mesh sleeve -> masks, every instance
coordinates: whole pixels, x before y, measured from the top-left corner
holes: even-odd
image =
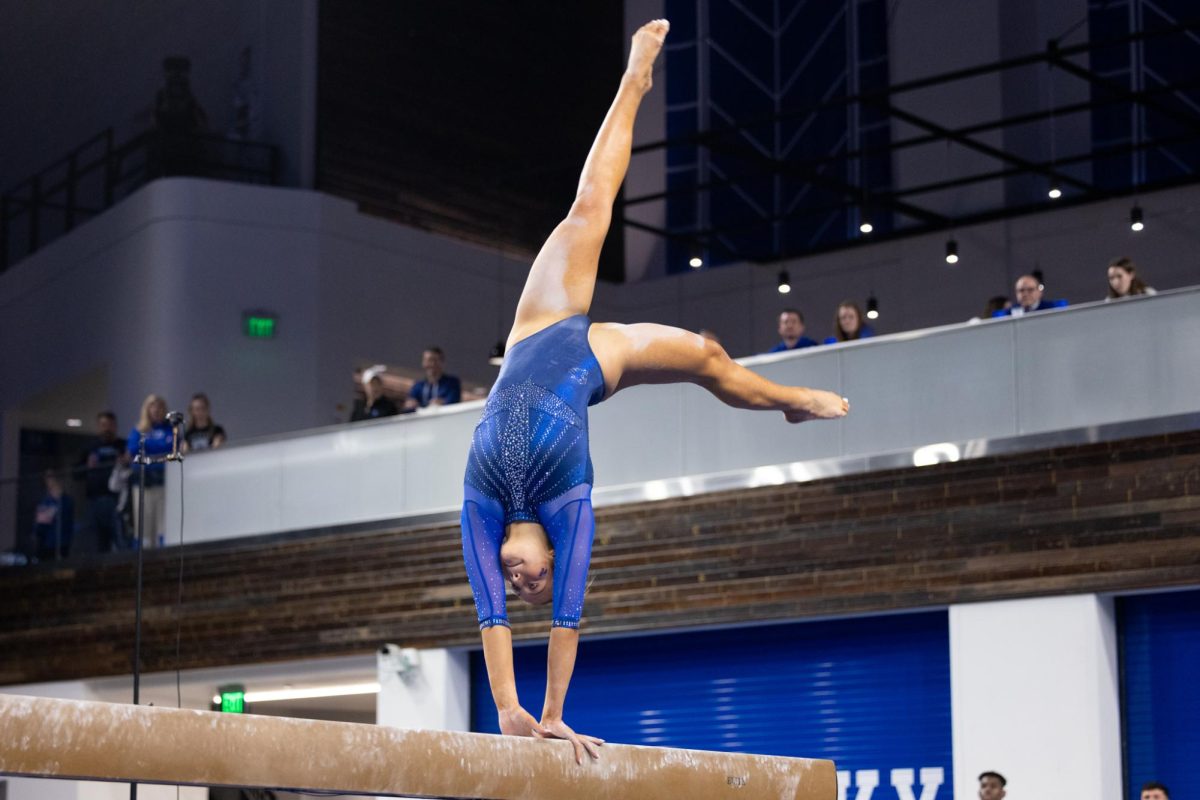
[[[555,549],[552,627],[578,628],[583,607],[595,527],[594,514],[590,498],[590,485],[583,484],[539,508],[539,517]]]
[[[479,493],[468,486],[464,490],[465,494],[461,517],[464,562],[474,597],[480,629],[498,625],[509,626],[506,610],[506,586],[500,564],[499,553],[504,531],[503,509],[498,502]]]

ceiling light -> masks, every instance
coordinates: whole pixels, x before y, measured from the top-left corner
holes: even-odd
[[[785,270],[779,273],[778,278],[778,286],[777,286],[779,293],[786,294],[791,291],[790,278],[789,273]]]
[[[697,255],[693,255],[689,260],[689,266],[693,268],[693,269],[697,269],[703,266],[703,261],[701,257]]]
[[[878,301],[872,292],[867,301],[866,308],[866,315],[868,319],[873,320],[879,318]]]
[[[66,420],[66,426],[72,428],[77,428],[82,427],[82,420],[78,418],[70,418]]]
[[[489,353],[488,361],[489,365],[498,366],[502,365],[505,353],[505,344],[503,340],[498,340]]]
[[[869,219],[864,218],[859,227],[860,232],[864,234],[870,234],[873,230],[873,226]]]
[[[1144,224],[1143,211],[1140,206],[1135,204],[1132,208],[1130,214],[1130,229],[1136,232],[1144,230]]]
[[[948,264],[955,264],[959,261],[957,240],[952,238],[947,240],[945,250],[945,259]]]
[[[1048,192],[1048,197],[1051,199],[1059,199],[1062,195],[1062,191],[1057,181],[1051,182]]]

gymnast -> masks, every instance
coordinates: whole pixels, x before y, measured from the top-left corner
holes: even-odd
[[[831,392],[778,385],[733,362],[719,345],[696,334],[663,325],[591,323],[586,315],[591,304],[601,248],[610,224],[612,207],[630,160],[633,123],[642,98],[651,87],[652,69],[670,25],[657,19],[634,34],[627,70],[586,160],[571,210],[550,235],[533,263],[517,307],[502,368],[474,433],[466,470],[461,520],[464,558],[477,609],[490,685],[503,734],[569,739],[581,764],[585,752],[595,759],[602,739],[575,733],[563,720],[564,701],[576,658],[579,625],[594,533],[594,517],[590,497],[593,475],[588,446],[587,408],[623,389],[640,384],[688,382],[702,386],[731,407],[781,411],[789,422],[843,417],[848,411],[847,400]],[[521,599],[533,604],[553,603],[546,693],[540,721],[520,707],[514,681],[511,634],[506,614],[506,580]]]

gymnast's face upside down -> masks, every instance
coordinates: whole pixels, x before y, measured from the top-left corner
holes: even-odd
[[[514,522],[509,525],[500,549],[500,560],[504,574],[518,596],[526,602],[536,605],[548,604],[553,598],[553,576],[554,554],[544,529],[540,524],[533,522]]]

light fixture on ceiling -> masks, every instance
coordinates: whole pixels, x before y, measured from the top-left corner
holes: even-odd
[[[692,244],[690,251],[689,266],[694,269],[698,269],[704,266],[704,261],[702,251],[700,247],[694,244]]]
[[[871,320],[876,320],[879,316],[878,301],[872,292],[867,300],[866,307],[866,317]]]
[[[77,428],[82,427],[82,420],[79,418],[70,418],[65,421],[66,426],[70,428]]]
[[[505,353],[504,322],[505,317],[504,310],[503,255],[499,248],[496,253],[496,298],[497,332],[498,338],[496,343],[491,349],[488,356],[488,363],[493,366],[498,366],[502,365]]]
[[[948,264],[955,264],[959,262],[958,245],[956,240],[951,238],[946,241],[945,252],[945,259]]]
[[[862,220],[859,226],[860,233],[868,234],[873,231],[873,226],[869,218],[864,212]]]
[[[791,291],[790,278],[788,271],[784,270],[779,272],[778,277],[778,283],[777,288],[779,293],[786,294]]]
[[[499,339],[489,352],[488,363],[494,366],[501,366],[503,362],[505,353],[505,342]]]
[[[1063,193],[1057,179],[1051,182],[1048,192],[1048,197],[1051,199],[1060,199]]]
[[[1144,218],[1143,211],[1140,205],[1135,204],[1130,211],[1130,226],[1132,231],[1138,232],[1144,230]]]

